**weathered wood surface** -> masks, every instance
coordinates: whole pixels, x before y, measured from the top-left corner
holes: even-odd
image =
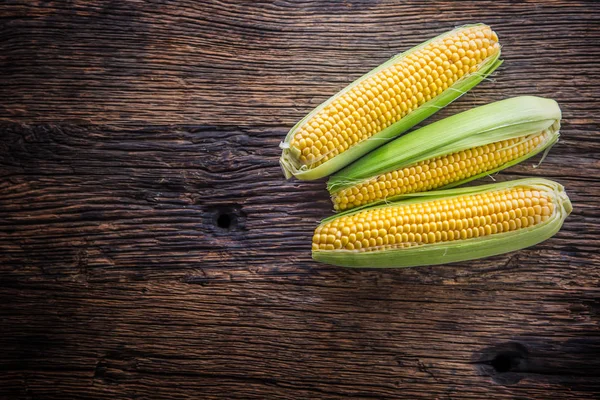
[[[387,2],[347,1],[338,3],[269,1],[241,4],[218,2],[6,2],[0,4],[0,304],[0,397],[29,399],[368,398],[478,399],[597,398],[600,392],[600,207],[599,78],[600,2]],[[400,270],[347,270],[311,262],[310,238],[317,220],[331,213],[323,182],[284,181],[278,165],[278,144],[290,126],[330,94],[394,54],[454,26],[475,21],[490,23],[501,37],[505,62],[496,75],[431,120],[511,95],[533,94],[555,98],[565,112],[561,140],[537,170],[529,162],[499,175],[498,179],[527,175],[552,177],[566,186],[575,208],[561,232],[549,241],[529,249],[476,262]]]

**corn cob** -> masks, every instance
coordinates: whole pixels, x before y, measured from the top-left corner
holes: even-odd
[[[466,111],[429,125],[401,137],[379,148],[332,176],[327,183],[336,212],[369,204],[395,200],[406,194],[456,186],[514,165],[549,148],[558,140],[561,114],[558,104],[553,100],[529,96],[521,96],[497,102]]]
[[[392,204],[360,209],[340,214],[324,220],[316,229],[313,237],[312,253],[315,260],[335,265],[353,267],[404,267],[439,264],[486,257],[528,247],[550,238],[557,232],[572,209],[571,204],[562,186],[555,182],[540,178],[531,178],[481,186],[428,192]]]
[[[357,80],[319,106],[292,128],[280,146],[283,150],[280,162],[286,178],[293,176],[305,180],[317,179],[329,175],[413,126],[442,108],[479,83],[500,65],[500,47],[496,34],[486,25],[478,24],[461,27],[441,35],[393,58]]]

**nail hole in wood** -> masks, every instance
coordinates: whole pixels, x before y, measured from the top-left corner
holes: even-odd
[[[225,213],[223,214],[219,214],[217,218],[217,226],[223,229],[229,229],[231,225],[232,221],[232,217],[229,214]]]
[[[510,371],[514,364],[515,358],[512,354],[507,353],[503,353],[497,355],[491,362],[492,367],[494,368],[496,372],[501,373]]]
[[[205,209],[206,215],[205,223],[210,226],[212,233],[217,236],[226,236],[230,237],[234,235],[237,237],[245,231],[245,227],[246,215],[240,206],[236,204],[220,204],[222,205],[210,206]]]
[[[529,364],[529,354],[528,350],[524,345],[514,342],[507,342],[486,348],[479,352],[474,354],[472,359],[479,374],[489,376],[497,383],[505,385],[510,385],[518,383],[527,372]]]

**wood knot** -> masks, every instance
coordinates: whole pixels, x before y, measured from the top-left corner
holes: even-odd
[[[230,228],[235,217],[235,216],[229,213],[219,213],[217,217],[217,226],[223,229],[228,229]]]
[[[476,368],[480,374],[489,376],[497,383],[508,385],[518,383],[522,377],[522,373],[527,371],[529,353],[526,347],[520,343],[512,342],[508,342],[487,348],[474,356]]]
[[[491,360],[490,364],[494,369],[497,373],[501,373],[508,372],[512,370],[518,369],[518,367],[521,363],[523,359],[521,353],[515,352],[503,352],[498,354]]]
[[[209,208],[208,210],[209,222],[214,228],[214,233],[218,235],[226,234],[230,234],[238,230],[244,230],[245,224],[245,215],[239,205],[221,205]]]

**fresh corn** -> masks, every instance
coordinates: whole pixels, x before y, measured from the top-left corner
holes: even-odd
[[[281,145],[282,151],[280,162],[286,178],[294,177],[304,180],[318,179],[336,171],[415,125],[445,106],[479,83],[500,65],[500,47],[497,36],[487,25],[478,24],[461,27],[441,35],[393,58],[357,80],[319,106],[292,128]]]
[[[521,96],[493,103],[469,110],[429,125],[403,136],[379,148],[332,176],[327,183],[335,210],[340,211],[384,201],[393,201],[407,194],[455,186],[509,167],[550,148],[558,140],[561,115],[561,110],[554,100],[530,96]]]
[[[571,204],[562,186],[555,182],[540,178],[531,178],[481,186],[428,192],[392,204],[360,209],[340,214],[324,220],[316,229],[312,243],[312,253],[315,260],[339,266],[356,267],[404,267],[440,264],[486,257],[529,247],[550,238],[559,230],[572,209]]]

